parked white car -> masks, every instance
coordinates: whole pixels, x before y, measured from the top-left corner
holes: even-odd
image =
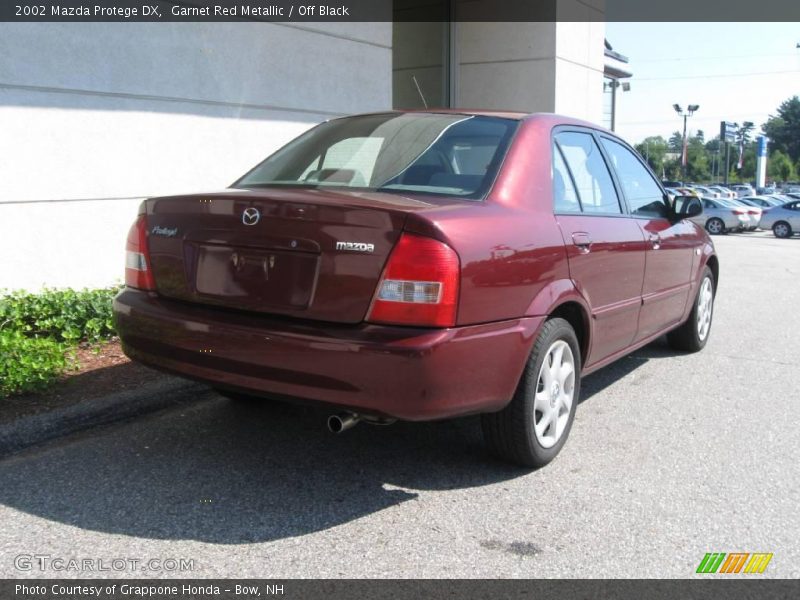
[[[749,219],[749,223],[746,230],[752,231],[756,230],[759,226],[762,218],[763,210],[761,207],[751,206],[749,203],[745,202],[741,199],[726,199],[726,202],[735,206],[738,206],[747,212]]]

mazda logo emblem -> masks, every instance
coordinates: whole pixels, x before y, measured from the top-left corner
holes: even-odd
[[[256,208],[250,207],[245,209],[242,215],[242,221],[244,225],[248,225],[250,226],[255,225],[259,222],[260,218],[260,211]]]

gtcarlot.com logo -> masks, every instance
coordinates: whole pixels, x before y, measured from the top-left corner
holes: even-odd
[[[20,554],[15,557],[14,562],[15,568],[20,571],[88,572],[172,572],[195,571],[194,559],[178,558],[151,558],[147,559],[128,557],[104,558],[90,558],[62,557],[43,554]]]
[[[695,571],[701,574],[760,574],[764,572],[773,557],[773,553],[706,553]]]

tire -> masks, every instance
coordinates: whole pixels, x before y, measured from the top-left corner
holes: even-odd
[[[679,327],[668,333],[667,338],[671,347],[677,350],[688,352],[696,352],[702,350],[706,344],[710,335],[710,331],[713,318],[713,313],[715,294],[715,281],[710,268],[706,266],[703,275],[691,312],[687,320]]]
[[[724,222],[720,219],[715,217],[708,220],[705,227],[708,232],[713,235],[723,234],[726,230]]]
[[[573,423],[580,392],[581,355],[578,340],[572,327],[565,319],[553,318],[545,323],[537,338],[511,402],[502,411],[482,415],[482,429],[485,442],[490,452],[501,459],[529,468],[540,468],[552,461],[558,454],[566,441]],[[560,358],[560,368],[553,374],[552,360]],[[571,364],[572,373],[568,373],[567,363]],[[545,389],[545,380],[549,380],[549,389]]]
[[[772,226],[773,234],[778,238],[787,238],[791,237],[793,233],[791,227],[789,223],[785,221],[778,221]]]

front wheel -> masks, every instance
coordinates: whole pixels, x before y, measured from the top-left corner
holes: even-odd
[[[776,238],[787,238],[792,235],[792,231],[791,227],[788,222],[780,221],[773,225],[773,232]]]
[[[714,278],[710,268],[706,266],[704,270],[703,277],[691,312],[686,322],[668,334],[667,338],[670,345],[677,350],[692,352],[696,352],[700,350],[706,345],[710,332],[713,314],[715,290]]]
[[[581,358],[578,341],[572,326],[565,319],[553,318],[545,323],[535,343],[514,396],[510,403],[502,411],[482,415],[482,428],[485,441],[490,451],[500,458],[526,467],[539,468],[552,461],[564,445],[571,429],[579,397],[580,387]]]

